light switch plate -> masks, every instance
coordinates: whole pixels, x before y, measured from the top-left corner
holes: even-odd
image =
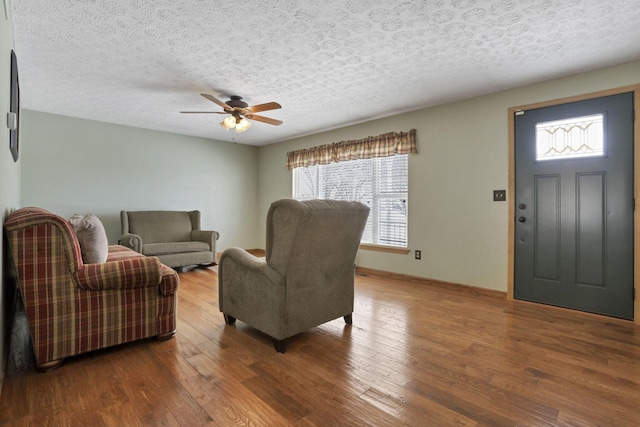
[[[15,112],[8,112],[7,115],[7,127],[11,130],[16,130],[17,128],[17,116]]]
[[[505,201],[506,199],[506,190],[494,190],[493,193],[493,201]]]

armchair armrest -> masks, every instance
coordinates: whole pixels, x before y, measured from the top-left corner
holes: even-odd
[[[126,247],[130,248],[139,253],[142,253],[142,238],[138,235],[130,233],[124,233],[121,237],[121,244]]]
[[[284,288],[285,284],[285,278],[270,266],[266,262],[263,258],[258,258],[239,248],[229,248],[224,251],[220,258],[218,275],[219,283],[219,302],[220,310],[223,311],[223,306],[225,299],[223,294],[227,294],[227,296],[237,296],[246,292],[260,296],[255,299],[268,305],[268,301],[274,297],[273,292],[276,288]]]
[[[215,249],[215,242],[219,239],[219,234],[217,231],[207,230],[192,230],[191,237],[192,241],[200,241],[209,244],[211,250],[214,251]]]
[[[239,248],[231,248],[224,251],[220,259],[218,274],[219,284],[219,308],[224,314],[248,323],[270,336],[278,340],[286,338],[287,297],[287,285],[286,278],[268,264],[264,259],[256,257]]]
[[[220,269],[224,268],[223,263],[232,268],[237,267],[245,269],[251,273],[249,274],[257,274],[262,275],[274,283],[284,283],[284,276],[269,266],[265,259],[254,256],[240,248],[228,248],[222,254],[220,260]],[[230,264],[234,266],[229,266]]]
[[[162,278],[162,271],[161,264],[158,258],[154,257],[138,257],[134,258],[114,261],[97,264],[86,264],[72,275],[77,287],[87,290],[103,290],[130,289],[151,287],[159,285]]]

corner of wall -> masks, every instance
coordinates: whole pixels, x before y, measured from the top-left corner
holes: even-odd
[[[19,205],[20,181],[20,160],[15,163],[9,149],[9,133],[5,130],[0,133],[0,175],[0,213],[3,224],[7,215]],[[10,109],[11,52],[14,47],[14,39],[10,5],[9,0],[4,0],[4,10],[0,11],[0,97],[3,101],[0,116],[0,128],[4,129],[5,118]],[[2,279],[0,290],[0,329],[1,333],[0,348],[0,394],[1,396],[7,361],[9,328],[11,314],[8,306],[12,306],[12,292],[8,291],[14,289],[11,283],[7,272],[6,251],[6,244],[4,238],[0,240],[0,272]]]

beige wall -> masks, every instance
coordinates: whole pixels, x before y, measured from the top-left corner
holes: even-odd
[[[11,51],[14,47],[12,23],[10,19],[5,19],[4,12],[0,6],[0,97],[2,104],[0,119],[0,212],[2,224],[9,213],[19,206],[20,170],[21,158],[15,163],[9,149],[9,132],[6,126],[6,114],[10,109],[10,59]],[[7,266],[4,262],[7,249],[4,245],[4,240],[0,238],[0,272],[2,279],[0,289],[0,330],[2,334],[0,338],[0,392],[2,386],[5,370],[8,351],[8,306],[13,299],[14,284],[6,282],[6,274]]]
[[[264,242],[264,220],[269,204],[278,198],[291,197],[291,173],[285,169],[286,153],[292,150],[394,131],[417,129],[418,154],[409,156],[409,247],[412,251],[409,256],[362,250],[357,257],[359,266],[503,291],[507,291],[507,264],[508,202],[492,202],[492,190],[508,188],[508,150],[507,109],[511,107],[640,83],[640,60],[626,64],[435,107],[279,143],[261,148],[259,158],[259,207],[261,222],[261,241]],[[422,261],[415,260],[413,252],[417,249],[422,250]]]
[[[230,246],[253,247],[257,246],[257,173],[258,151],[257,147],[136,128],[25,110],[23,114],[23,157],[21,195],[22,206],[39,206],[67,218],[74,214],[91,212],[97,215],[105,225],[110,244],[116,244],[121,235],[119,210],[201,210],[201,228],[219,231],[218,251]]]

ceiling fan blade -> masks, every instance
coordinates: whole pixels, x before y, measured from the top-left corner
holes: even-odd
[[[203,111],[180,111],[180,113],[187,114],[228,114],[225,112],[221,112]]]
[[[262,116],[253,114],[249,116],[246,116],[250,119],[262,122],[273,125],[279,125],[283,123],[282,121]]]
[[[246,108],[253,113],[271,110],[278,109],[282,108],[281,105],[276,102],[270,102],[268,103],[260,104],[248,107]]]
[[[219,100],[213,96],[208,94],[202,94],[200,95],[211,101],[222,107],[225,111],[232,108],[229,105]]]

